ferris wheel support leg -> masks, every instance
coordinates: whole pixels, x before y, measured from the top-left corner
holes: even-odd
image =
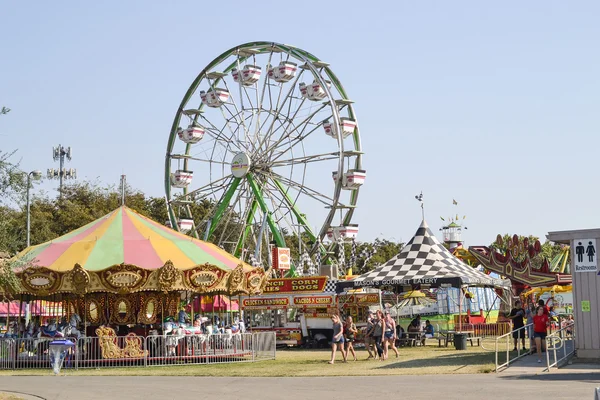
[[[262,192],[252,175],[249,172],[246,176],[251,189],[263,213],[267,215],[267,222],[273,235],[275,241],[278,247],[285,247],[285,241],[282,235],[277,226],[273,220],[272,216],[264,200]]]
[[[253,199],[251,207],[249,213],[247,217],[244,231],[238,241],[234,254],[235,257],[240,257],[243,248],[243,244],[244,244],[247,237],[250,232],[258,204],[257,200]]]
[[[316,241],[316,235],[312,230],[306,218],[305,214],[300,213],[300,212],[289,196],[288,192],[285,188],[277,179],[273,179],[274,183],[282,194],[283,198],[286,202],[291,211],[293,212],[297,219],[299,223],[304,227],[305,233],[307,233],[312,241]]]
[[[234,178],[232,181],[230,186],[225,193],[222,200],[219,205],[211,221],[210,226],[207,237],[209,239],[216,228],[223,214],[229,205],[232,197],[235,192],[241,181],[241,178]]]

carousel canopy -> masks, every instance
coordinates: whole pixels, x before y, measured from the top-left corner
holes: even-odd
[[[29,266],[42,266],[55,271],[71,270],[76,263],[88,271],[98,271],[117,264],[129,264],[149,270],[160,268],[169,259],[177,269],[185,269],[200,264],[207,263],[226,270],[232,270],[243,262],[213,244],[195,239],[173,230],[139,214],[130,208],[124,206],[76,230],[54,240],[28,248],[16,256],[18,260],[26,260]],[[244,267],[252,268],[247,263]]]
[[[266,284],[268,273],[261,267],[254,268],[216,246],[187,236],[151,220],[124,206],[56,240],[27,248],[14,258],[17,274],[24,288],[20,293],[41,296],[59,293],[71,293],[82,294],[96,292],[103,292],[124,294],[136,292],[151,291],[169,292],[188,291],[199,293],[259,294]]]
[[[456,287],[469,286],[510,287],[510,282],[494,279],[470,266],[464,263],[450,253],[437,239],[430,230],[424,220],[416,233],[399,254],[381,266],[350,281],[341,281],[337,283],[337,291],[341,292],[346,288],[391,286],[405,286],[428,285],[432,287]]]

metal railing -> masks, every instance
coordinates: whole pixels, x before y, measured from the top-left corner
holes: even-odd
[[[497,323],[465,323],[461,324],[461,331],[472,331],[474,336],[484,338],[496,338],[507,333],[512,331],[512,327],[511,323],[507,322],[499,322]],[[439,332],[453,330],[458,330],[458,324],[454,324],[452,330],[450,325],[446,325],[441,329],[439,324],[436,324],[437,328],[436,332]]]
[[[575,331],[575,324],[569,324],[550,334],[546,338],[546,351],[547,371],[549,372],[551,367],[559,367],[559,364],[571,357],[575,352],[575,341],[574,337]],[[554,361],[552,363],[550,357],[551,351],[554,357]]]
[[[529,338],[531,330],[529,328],[533,326],[533,324],[528,324],[516,330],[512,330],[500,336],[496,337],[495,344],[495,371],[497,372],[502,368],[506,368],[513,362],[529,354],[529,350],[522,349],[522,342],[521,338]],[[517,350],[515,354],[511,357],[511,346],[514,340],[513,335],[516,331],[518,333]],[[499,363],[499,353],[505,353],[506,359],[503,363]]]
[[[183,365],[246,362],[276,359],[275,332],[254,332],[256,333],[217,334],[209,335],[199,334],[144,336],[130,335],[126,336],[71,338],[76,345],[67,351],[62,368],[67,369],[117,367]],[[48,350],[52,338],[26,338],[20,339],[0,338],[0,370],[15,369],[47,369],[51,368]]]

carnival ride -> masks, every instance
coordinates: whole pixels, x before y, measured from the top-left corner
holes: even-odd
[[[532,262],[533,257],[541,257],[542,246],[539,240],[531,243],[528,238],[520,238],[516,235],[506,241],[498,234],[496,241],[497,248],[506,248],[505,252],[500,252],[487,246],[470,246],[469,251],[484,268],[507,278],[517,285],[518,292],[525,290],[527,286],[533,287],[555,285],[568,285],[572,283],[572,278],[567,269],[568,250],[564,250],[552,261],[556,263],[552,271],[550,262],[544,258],[541,262],[540,268],[534,268]]]
[[[36,310],[36,303],[47,301],[61,304],[44,327],[32,318],[22,337],[0,342],[0,354],[15,358],[19,367],[31,367],[44,362],[49,338],[68,336],[76,340],[79,366],[99,366],[118,359],[138,363],[161,363],[177,349],[177,356],[193,357],[187,362],[205,362],[210,349],[210,357],[231,356],[231,350],[239,357],[253,356],[239,349],[245,345],[239,337],[232,337],[233,326],[217,326],[215,330],[207,333],[203,326],[209,320],[194,313],[194,299],[203,295],[225,295],[260,294],[267,283],[269,272],[260,267],[252,267],[212,244],[191,238],[155,222],[124,206],[56,240],[26,248],[11,261],[19,266],[16,271],[22,288],[16,293],[3,293],[4,297],[13,297],[30,304]],[[182,301],[192,304],[191,319],[182,309]],[[165,337],[169,332],[177,337]],[[0,361],[0,367],[7,363]]]
[[[366,178],[362,165],[362,150],[359,130],[353,105],[341,83],[327,63],[306,51],[292,46],[269,42],[251,42],[232,48],[211,61],[200,73],[186,92],[175,116],[167,145],[164,182],[170,222],[174,229],[215,244],[234,255],[257,265],[267,265],[270,244],[284,249],[297,242],[299,259],[292,262],[297,267],[313,257],[317,264],[331,262],[333,251],[344,241],[356,237],[359,227],[352,221],[360,189]],[[192,204],[204,204],[207,209],[194,215]],[[326,246],[322,242],[327,238],[332,241]]]

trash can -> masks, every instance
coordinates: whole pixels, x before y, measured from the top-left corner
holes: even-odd
[[[455,333],[453,338],[454,344],[456,350],[466,350],[467,346],[467,334],[465,333]]]
[[[50,364],[54,372],[57,376],[59,374],[65,359],[69,354],[71,350],[76,344],[67,339],[62,339],[60,340],[55,340],[49,343],[48,353],[50,360]]]

